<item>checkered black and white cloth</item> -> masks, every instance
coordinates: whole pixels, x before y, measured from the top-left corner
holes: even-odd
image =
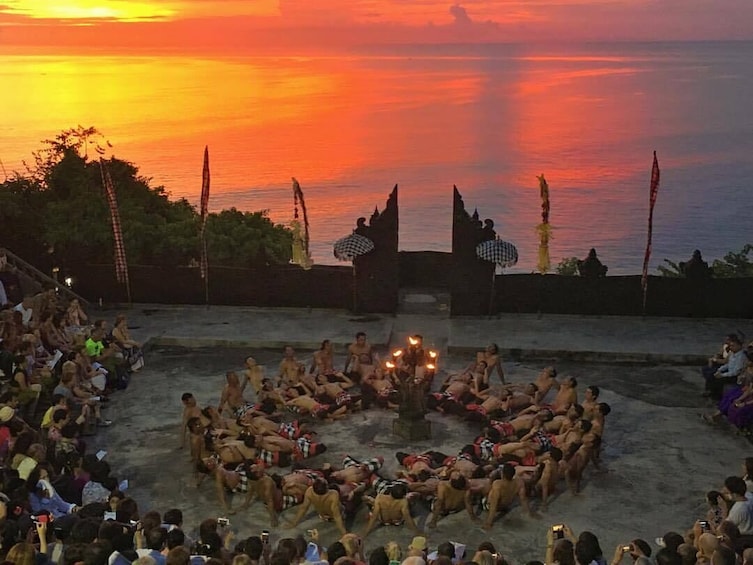
[[[356,257],[367,254],[375,249],[373,241],[366,237],[358,234],[353,233],[336,241],[333,246],[334,256],[341,261],[353,261]]]
[[[476,256],[483,260],[498,264],[502,267],[509,267],[515,265],[518,261],[518,252],[516,247],[511,243],[498,239],[481,242],[476,248]]]

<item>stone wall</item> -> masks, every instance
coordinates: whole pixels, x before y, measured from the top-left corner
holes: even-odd
[[[352,302],[353,290],[352,267],[326,266],[315,266],[307,271],[294,265],[254,269],[211,267],[209,274],[209,303],[219,305],[238,305],[284,307],[307,307],[349,309]],[[172,304],[205,304],[204,281],[200,278],[200,269],[187,267],[169,268],[150,266],[131,266],[129,270],[133,302]],[[73,270],[71,274],[74,280],[73,290],[93,302],[101,299],[105,302],[127,302],[125,287],[116,281],[113,265],[95,265]]]

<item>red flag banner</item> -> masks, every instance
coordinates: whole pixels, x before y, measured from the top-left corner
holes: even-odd
[[[641,283],[643,295],[643,310],[645,314],[647,293],[648,275],[648,267],[651,253],[652,243],[653,212],[657,197],[660,181],[660,171],[656,151],[654,151],[653,158],[653,162],[650,187],[650,201],[648,225],[647,245],[645,251]]]
[[[111,222],[113,231],[116,275],[118,282],[129,286],[128,271],[124,242],[122,233],[116,196],[112,180],[109,171],[106,167],[103,159],[100,159],[100,166],[103,184],[105,190],[111,217]]]
[[[206,279],[208,274],[208,265],[207,248],[205,234],[205,230],[208,213],[208,208],[210,189],[210,176],[209,161],[208,146],[205,146],[202,179],[202,185],[200,205],[200,210],[201,230],[200,234],[201,244],[201,259],[200,263],[202,279]]]

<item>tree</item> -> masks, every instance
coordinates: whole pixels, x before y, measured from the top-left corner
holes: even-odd
[[[715,277],[726,278],[753,277],[753,263],[749,257],[753,249],[753,244],[745,244],[740,252],[729,252],[720,260],[718,259],[713,261],[713,272]]]
[[[140,176],[135,164],[113,157],[99,163],[106,146],[112,147],[95,128],[77,126],[43,142],[44,148],[34,154],[34,167],[28,166],[26,174],[18,174],[0,185],[0,242],[46,270],[50,260],[60,267],[75,264],[113,263],[113,237],[108,206],[102,180],[102,166],[106,167],[112,177],[117,199],[125,246],[129,264],[172,266],[187,265],[200,256],[199,219],[196,209],[185,199],[171,200],[163,186],[152,187],[150,179]],[[242,212],[233,209],[209,215],[207,230],[210,263],[214,265],[245,266],[286,263],[290,260],[292,236],[288,229],[269,220],[266,212]],[[54,258],[48,257],[48,251],[54,252]]]
[[[207,237],[208,255],[210,264],[224,265],[240,267],[265,266],[271,264],[285,264],[291,259],[292,233],[286,228],[280,225],[276,225],[267,217],[267,211],[253,212],[242,212],[234,208],[210,215],[207,222]]]

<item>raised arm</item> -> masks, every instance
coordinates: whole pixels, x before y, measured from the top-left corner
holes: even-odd
[[[220,502],[221,506],[225,512],[229,512],[230,509],[227,502],[227,498],[225,492],[225,486],[222,477],[221,472],[218,468],[214,473],[215,481],[215,486],[219,502]]]
[[[473,507],[472,503],[473,497],[473,493],[470,488],[466,491],[464,499],[465,509],[468,514],[470,518],[473,522],[477,522],[478,518],[475,513]]]
[[[296,527],[306,514],[311,506],[311,493],[312,487],[310,487],[305,491],[304,499],[296,515],[293,520],[289,523],[289,527]]]
[[[366,527],[361,537],[365,539],[369,534],[375,528],[377,520],[381,518],[381,503],[380,496],[376,495],[375,502]]]
[[[410,508],[409,503],[407,499],[403,499],[401,505],[402,516],[406,525],[410,528],[409,529],[418,535],[424,533],[420,530],[419,530],[410,512]]]

